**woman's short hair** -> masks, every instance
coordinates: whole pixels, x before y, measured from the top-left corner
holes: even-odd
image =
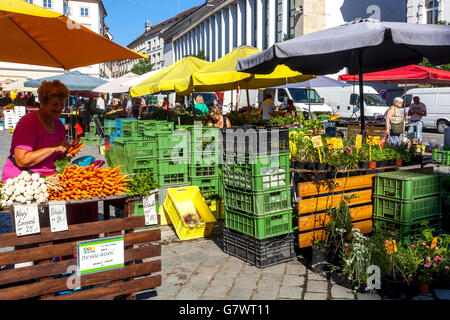
[[[38,98],[40,103],[42,104],[46,104],[50,101],[49,100],[55,97],[57,97],[65,101],[68,97],[69,97],[70,93],[66,86],[58,80],[54,80],[52,81],[43,81],[37,91],[38,93]]]
[[[403,103],[404,99],[403,101],[403,98],[399,97],[396,97],[394,100],[394,104],[398,102]]]
[[[195,99],[196,103],[199,104],[204,104],[204,100],[202,95],[198,95]]]

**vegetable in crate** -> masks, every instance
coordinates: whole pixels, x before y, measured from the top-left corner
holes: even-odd
[[[97,168],[93,165],[86,167],[81,167],[74,165],[66,167],[63,173],[57,176],[57,188],[49,189],[50,200],[64,200],[68,201],[81,199],[85,199],[97,197],[105,197],[125,194],[130,191],[125,187],[130,180],[126,179],[124,175],[119,173],[121,165],[115,168]]]
[[[197,226],[200,222],[200,218],[197,213],[190,213],[183,217],[184,222],[191,228],[193,228]]]
[[[149,170],[142,173],[136,174],[134,178],[128,182],[127,188],[129,189],[128,193],[130,196],[134,196],[138,195],[141,196],[146,196],[150,194],[154,190],[159,188],[159,185],[154,181],[153,176],[153,170]]]

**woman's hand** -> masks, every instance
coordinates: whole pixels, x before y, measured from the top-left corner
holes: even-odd
[[[59,144],[55,145],[54,146],[54,151],[57,152],[66,153],[70,147],[70,145],[66,140],[62,140]]]
[[[390,129],[388,128],[386,128],[386,133],[385,131],[386,136],[389,136],[390,134]]]

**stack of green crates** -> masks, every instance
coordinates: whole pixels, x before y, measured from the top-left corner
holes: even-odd
[[[432,174],[409,171],[397,171],[379,174],[377,174],[374,193],[374,232],[383,232],[390,231],[395,233],[402,243],[409,243],[411,239],[419,235],[424,228],[425,221],[427,226],[439,231],[441,227],[442,211],[441,195],[442,185],[442,174]]]
[[[445,150],[433,149],[432,154],[432,159],[434,163],[437,163],[446,166],[450,166],[450,150]]]
[[[223,176],[225,215],[225,227],[258,239],[265,239],[290,233],[292,232],[292,211],[289,166],[289,152],[280,152],[271,154],[235,156],[233,162],[228,155],[223,165]]]

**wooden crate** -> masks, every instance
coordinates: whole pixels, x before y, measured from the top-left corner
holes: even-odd
[[[60,232],[51,232],[50,227],[42,227],[39,234],[17,237],[16,233],[0,234],[0,248],[14,247],[12,251],[0,252],[0,266],[9,266],[32,261],[33,265],[20,268],[0,268],[0,300],[36,299],[65,300],[81,300],[104,299],[123,296],[127,299],[134,299],[136,293],[153,289],[161,285],[161,253],[161,232],[159,224],[153,228],[134,232],[135,229],[145,227],[145,216],[130,217],[133,211],[134,203],[125,199],[116,205],[125,209],[125,217],[108,220],[68,225],[68,230]],[[68,266],[77,266],[76,252],[79,239],[95,239],[117,235],[124,235],[124,254],[125,264],[123,268],[79,276],[81,290],[61,295],[53,295],[68,290],[67,283],[68,277],[60,277],[68,272]],[[62,259],[52,259],[61,257]]]
[[[365,125],[365,129],[366,133],[368,136],[377,136],[384,137],[386,134],[386,130],[384,126]],[[347,128],[347,137],[355,136],[361,132],[361,127],[358,125],[348,125]]]
[[[354,227],[360,229],[362,233],[370,233],[372,230],[372,220],[373,210],[372,201],[374,178],[374,174],[335,179],[334,195],[333,193],[333,180],[325,180],[314,182],[306,182],[297,184],[298,195],[301,199],[298,203],[298,214],[299,248],[311,246],[313,238],[325,240],[325,233],[323,229],[328,222],[328,218],[326,214],[326,210],[331,207],[336,208],[344,198],[344,192],[346,196],[356,195],[356,197],[347,201],[349,208],[350,215],[352,216]]]

